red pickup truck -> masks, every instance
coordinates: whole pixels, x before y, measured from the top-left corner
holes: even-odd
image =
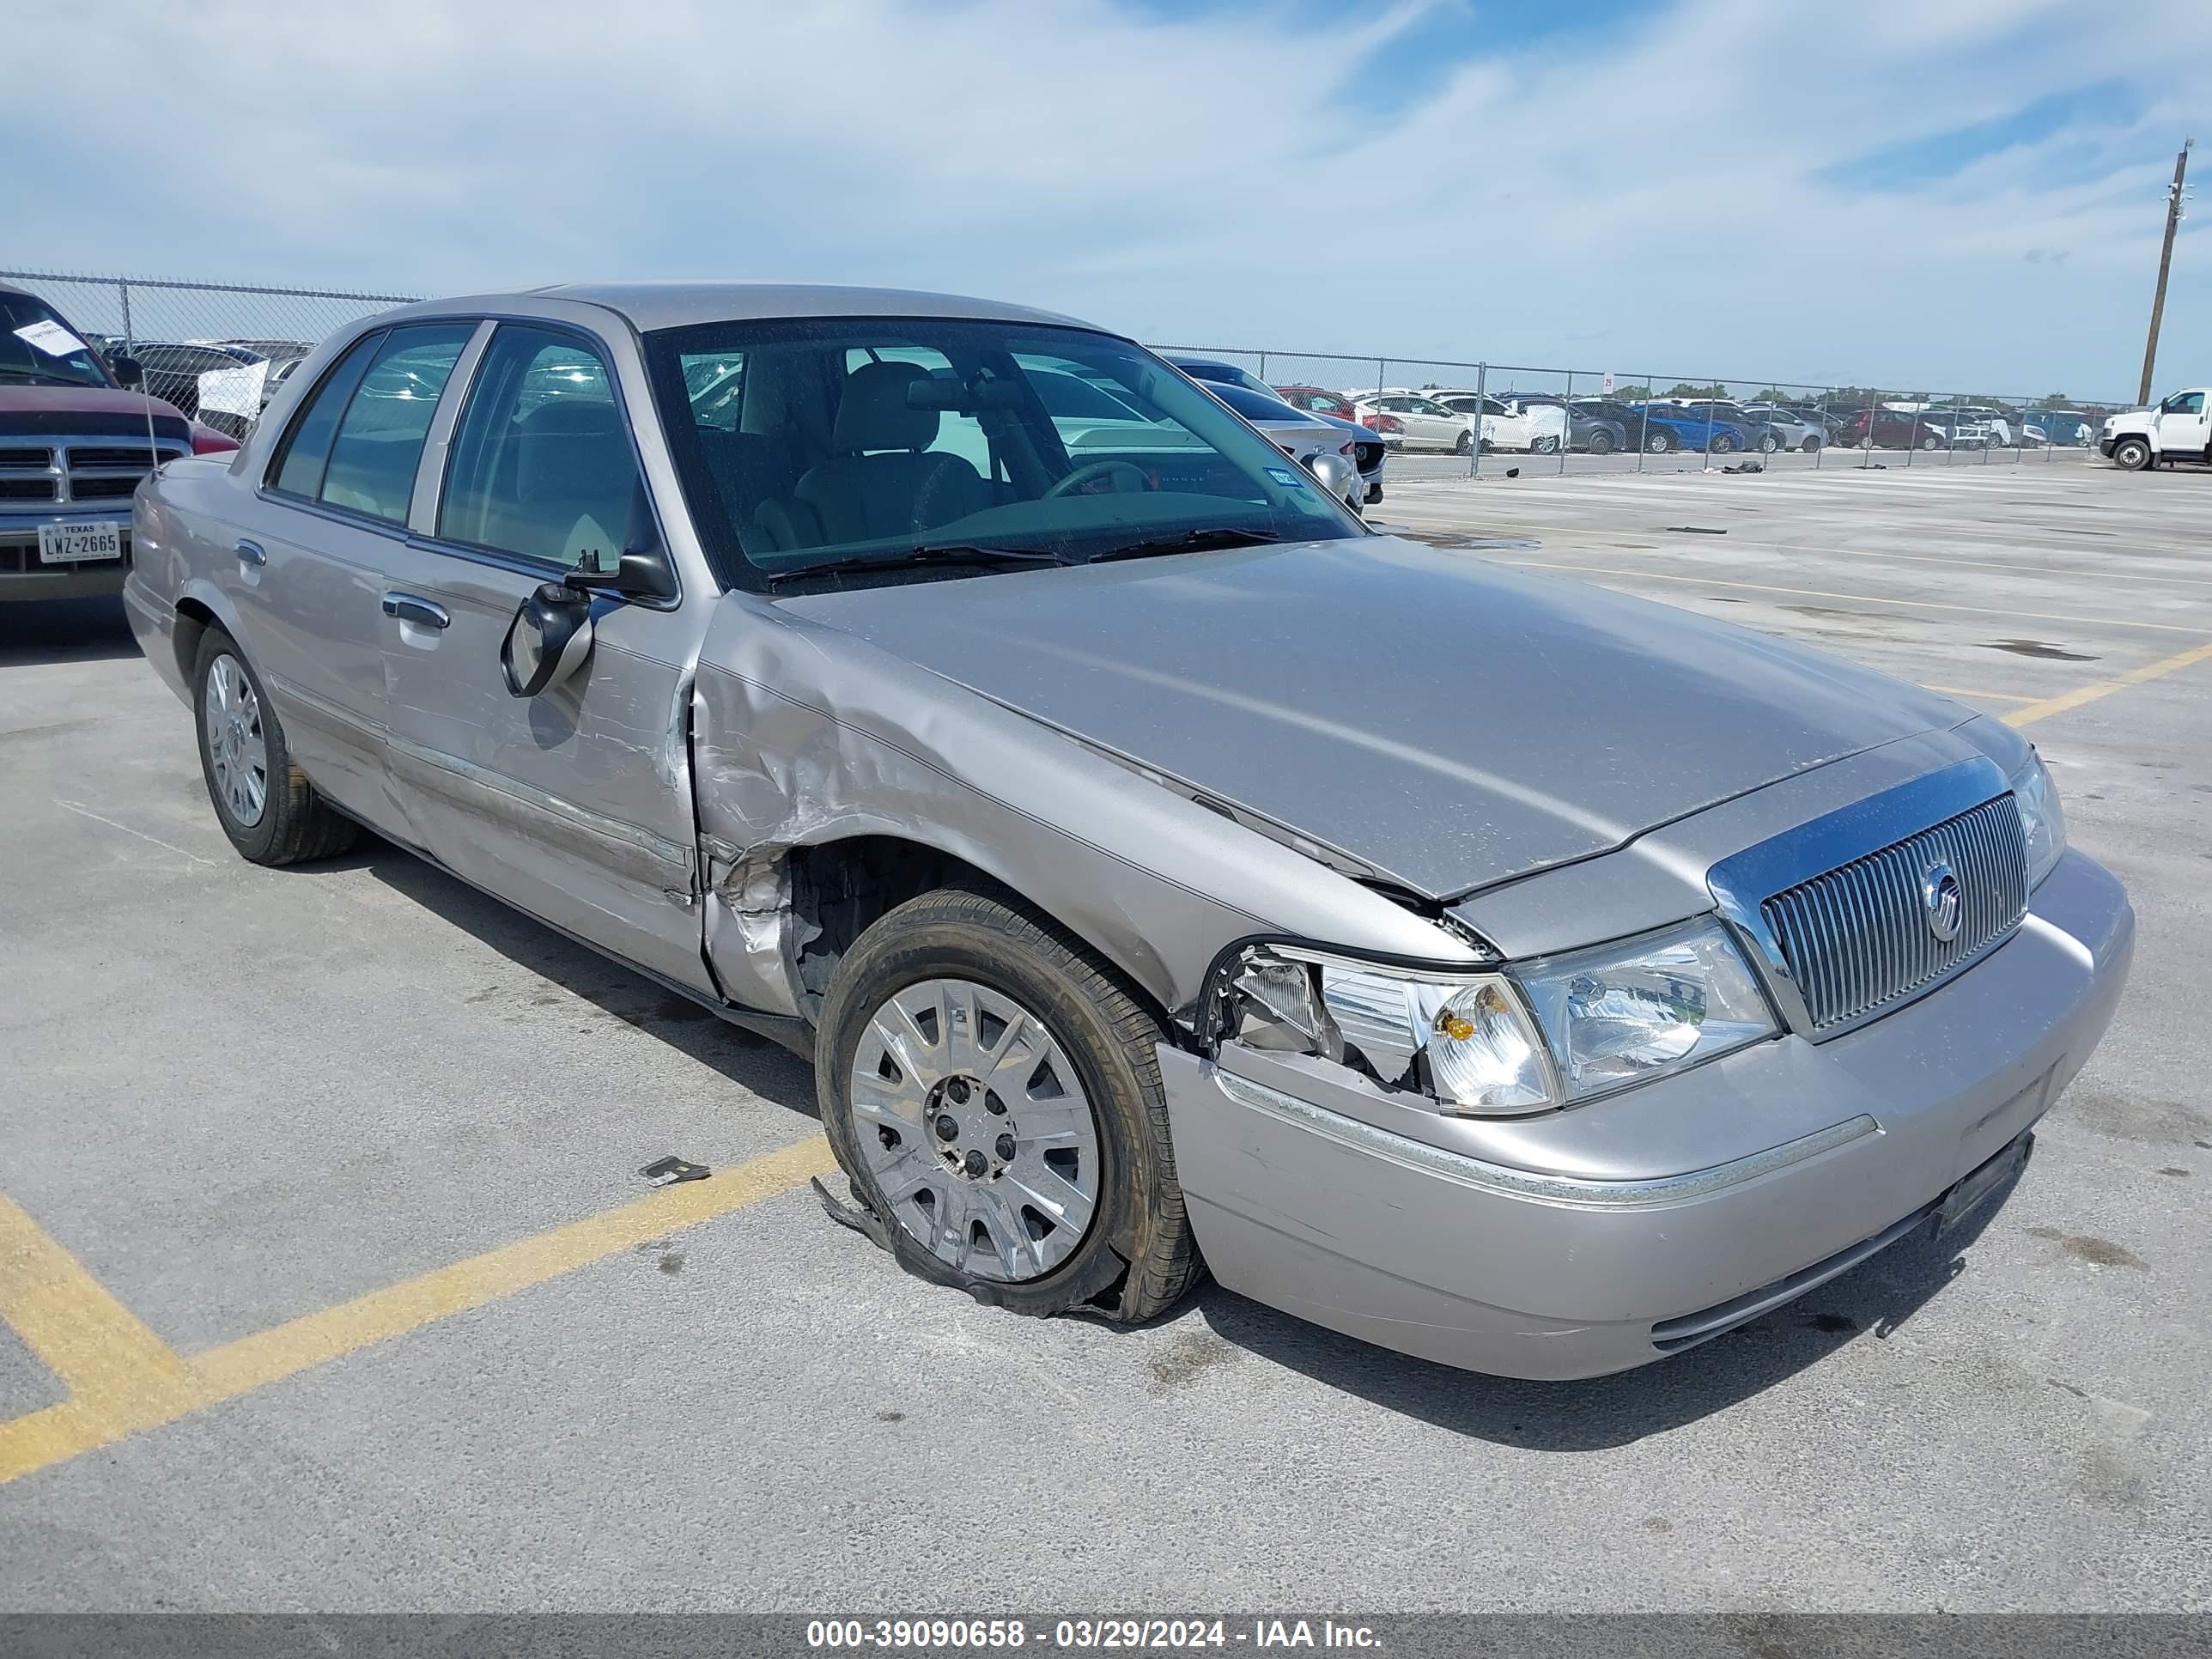
[[[140,480],[162,461],[182,455],[236,450],[237,441],[131,388],[143,379],[128,356],[109,362],[47,303],[25,290],[0,283],[0,602],[118,594],[131,564],[131,503]]]

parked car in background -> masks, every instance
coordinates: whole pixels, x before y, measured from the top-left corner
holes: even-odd
[[[230,371],[263,361],[258,354],[245,347],[205,343],[200,342],[135,341],[131,354],[143,367],[147,393],[173,405],[188,416],[198,416],[201,406],[201,377],[210,372]]]
[[[1710,416],[1717,429],[1725,427],[1731,435],[1729,447],[1714,446],[1715,453],[1727,453],[1728,447],[1771,455],[1788,445],[1784,435],[1762,417],[1732,400],[1707,398],[1665,399],[1702,424]]]
[[[189,419],[173,405],[130,388],[140,371],[127,355],[110,360],[92,348],[52,307],[27,290],[0,283],[0,601],[88,597],[119,593],[135,550],[130,503],[139,483],[155,465],[186,455],[228,453],[238,447],[232,440]]]
[[[1251,371],[1228,361],[1182,355],[1170,355],[1164,359],[1195,380],[1237,386],[1248,391],[1272,398],[1279,397],[1275,389]]]
[[[1776,434],[1781,447],[1812,454],[1826,446],[1829,436],[1827,426],[1816,416],[1808,416],[1797,410],[1779,404],[1752,403],[1742,405],[1745,412],[1760,422]]]
[[[1586,418],[1613,422],[1620,425],[1624,432],[1624,447],[1632,449],[1640,447],[1642,420],[1636,404],[1618,398],[1578,397],[1571,400],[1571,406],[1577,414]]]
[[[1468,453],[1474,444],[1470,416],[1455,412],[1436,401],[1432,395],[1398,387],[1363,391],[1348,391],[1342,395],[1353,400],[1362,424],[1375,424],[1367,419],[1370,414],[1398,424],[1405,447]]]
[[[1946,448],[1949,442],[1948,428],[1939,417],[1925,410],[1901,410],[1879,405],[1844,411],[1845,425],[1837,441],[1853,447],[1903,449],[1913,448],[1931,452]]]
[[[200,416],[211,425],[242,440],[283,382],[313,349],[313,343],[276,339],[233,339],[208,343],[217,349],[252,352],[253,359],[230,368],[210,368],[199,375]]]
[[[1754,441],[1751,429],[1721,417],[1717,412],[1693,411],[1681,404],[1670,401],[1632,404],[1630,407],[1643,447],[1646,453],[1660,454],[1682,450],[1723,454],[1747,450]]]
[[[1346,505],[1361,513],[1369,499],[1381,500],[1381,474],[1386,451],[1377,437],[1355,423],[1342,422],[1299,410],[1269,392],[1255,392],[1241,384],[1200,380],[1208,392],[1268,437],[1287,455],[1310,471],[1316,471],[1316,462],[1323,455],[1339,456],[1352,466],[1342,495]]]
[[[2087,448],[2098,439],[2098,424],[2081,412],[2066,410],[2032,409],[2023,412],[2022,423],[2026,429],[2039,434],[2045,443],[2055,446]]]
[[[1630,447],[1626,427],[1610,417],[1588,414],[1557,395],[1515,392],[1489,398],[1483,430],[1486,446],[1496,449],[1523,449],[1540,453],[1557,453],[1561,425],[1565,426],[1570,449],[1599,454],[1613,453]],[[1458,411],[1473,413],[1478,406],[1472,393],[1439,393],[1437,400]]]
[[[1346,395],[1310,386],[1292,385],[1273,387],[1274,393],[1293,406],[1309,412],[1358,422],[1357,404]]]
[[[1232,387],[1236,395],[1223,398],[1228,405],[1279,438],[1287,450],[1291,427],[1282,411],[1286,410],[1334,431],[1336,450],[1355,462],[1359,476],[1346,501],[1357,512],[1383,499],[1382,477],[1388,447],[1381,434],[1358,423],[1352,404],[1327,393],[1319,395],[1342,408],[1343,413],[1294,403],[1236,365],[1207,359],[1171,356],[1166,360],[1208,387]],[[1311,459],[1310,453],[1300,453],[1302,462]]]
[[[1486,449],[1543,453],[1556,453],[1571,424],[1568,411],[1555,401],[1532,400],[1525,404],[1512,394],[1482,394],[1463,388],[1445,388],[1425,394],[1440,405],[1474,425],[1479,421],[1480,441]]]

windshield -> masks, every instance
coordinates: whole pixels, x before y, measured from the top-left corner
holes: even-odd
[[[0,384],[46,384],[106,388],[112,385],[97,356],[47,305],[27,295],[0,293]]]
[[[1070,562],[1261,541],[1334,539],[1366,532],[1309,476],[1191,381],[1131,342],[1079,329],[968,319],[805,319],[709,324],[654,332],[646,341],[655,392],[696,525],[724,584],[758,591],[863,568],[872,580],[912,580],[997,569],[1010,554]]]

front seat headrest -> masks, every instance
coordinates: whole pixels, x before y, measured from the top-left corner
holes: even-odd
[[[833,430],[833,450],[842,455],[883,450],[923,451],[930,446],[938,435],[939,416],[937,410],[911,408],[907,398],[909,382],[927,377],[927,371],[915,363],[877,361],[862,366],[848,375]]]

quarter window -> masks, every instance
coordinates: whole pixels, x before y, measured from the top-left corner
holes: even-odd
[[[324,502],[400,525],[405,521],[426,434],[455,362],[475,329],[473,321],[395,328],[387,333],[354,391],[334,435],[319,494]]]
[[[608,364],[597,349],[573,335],[527,325],[506,324],[499,328],[483,359],[455,434],[437,533],[448,539],[572,567],[590,552],[611,569],[643,507],[641,478]],[[714,376],[705,373],[702,382],[710,401],[715,395]]]
[[[276,489],[311,498],[319,495],[332,441],[339,422],[365,368],[385,337],[377,331],[356,342],[325,377],[295,417],[282,447],[271,482]]]

